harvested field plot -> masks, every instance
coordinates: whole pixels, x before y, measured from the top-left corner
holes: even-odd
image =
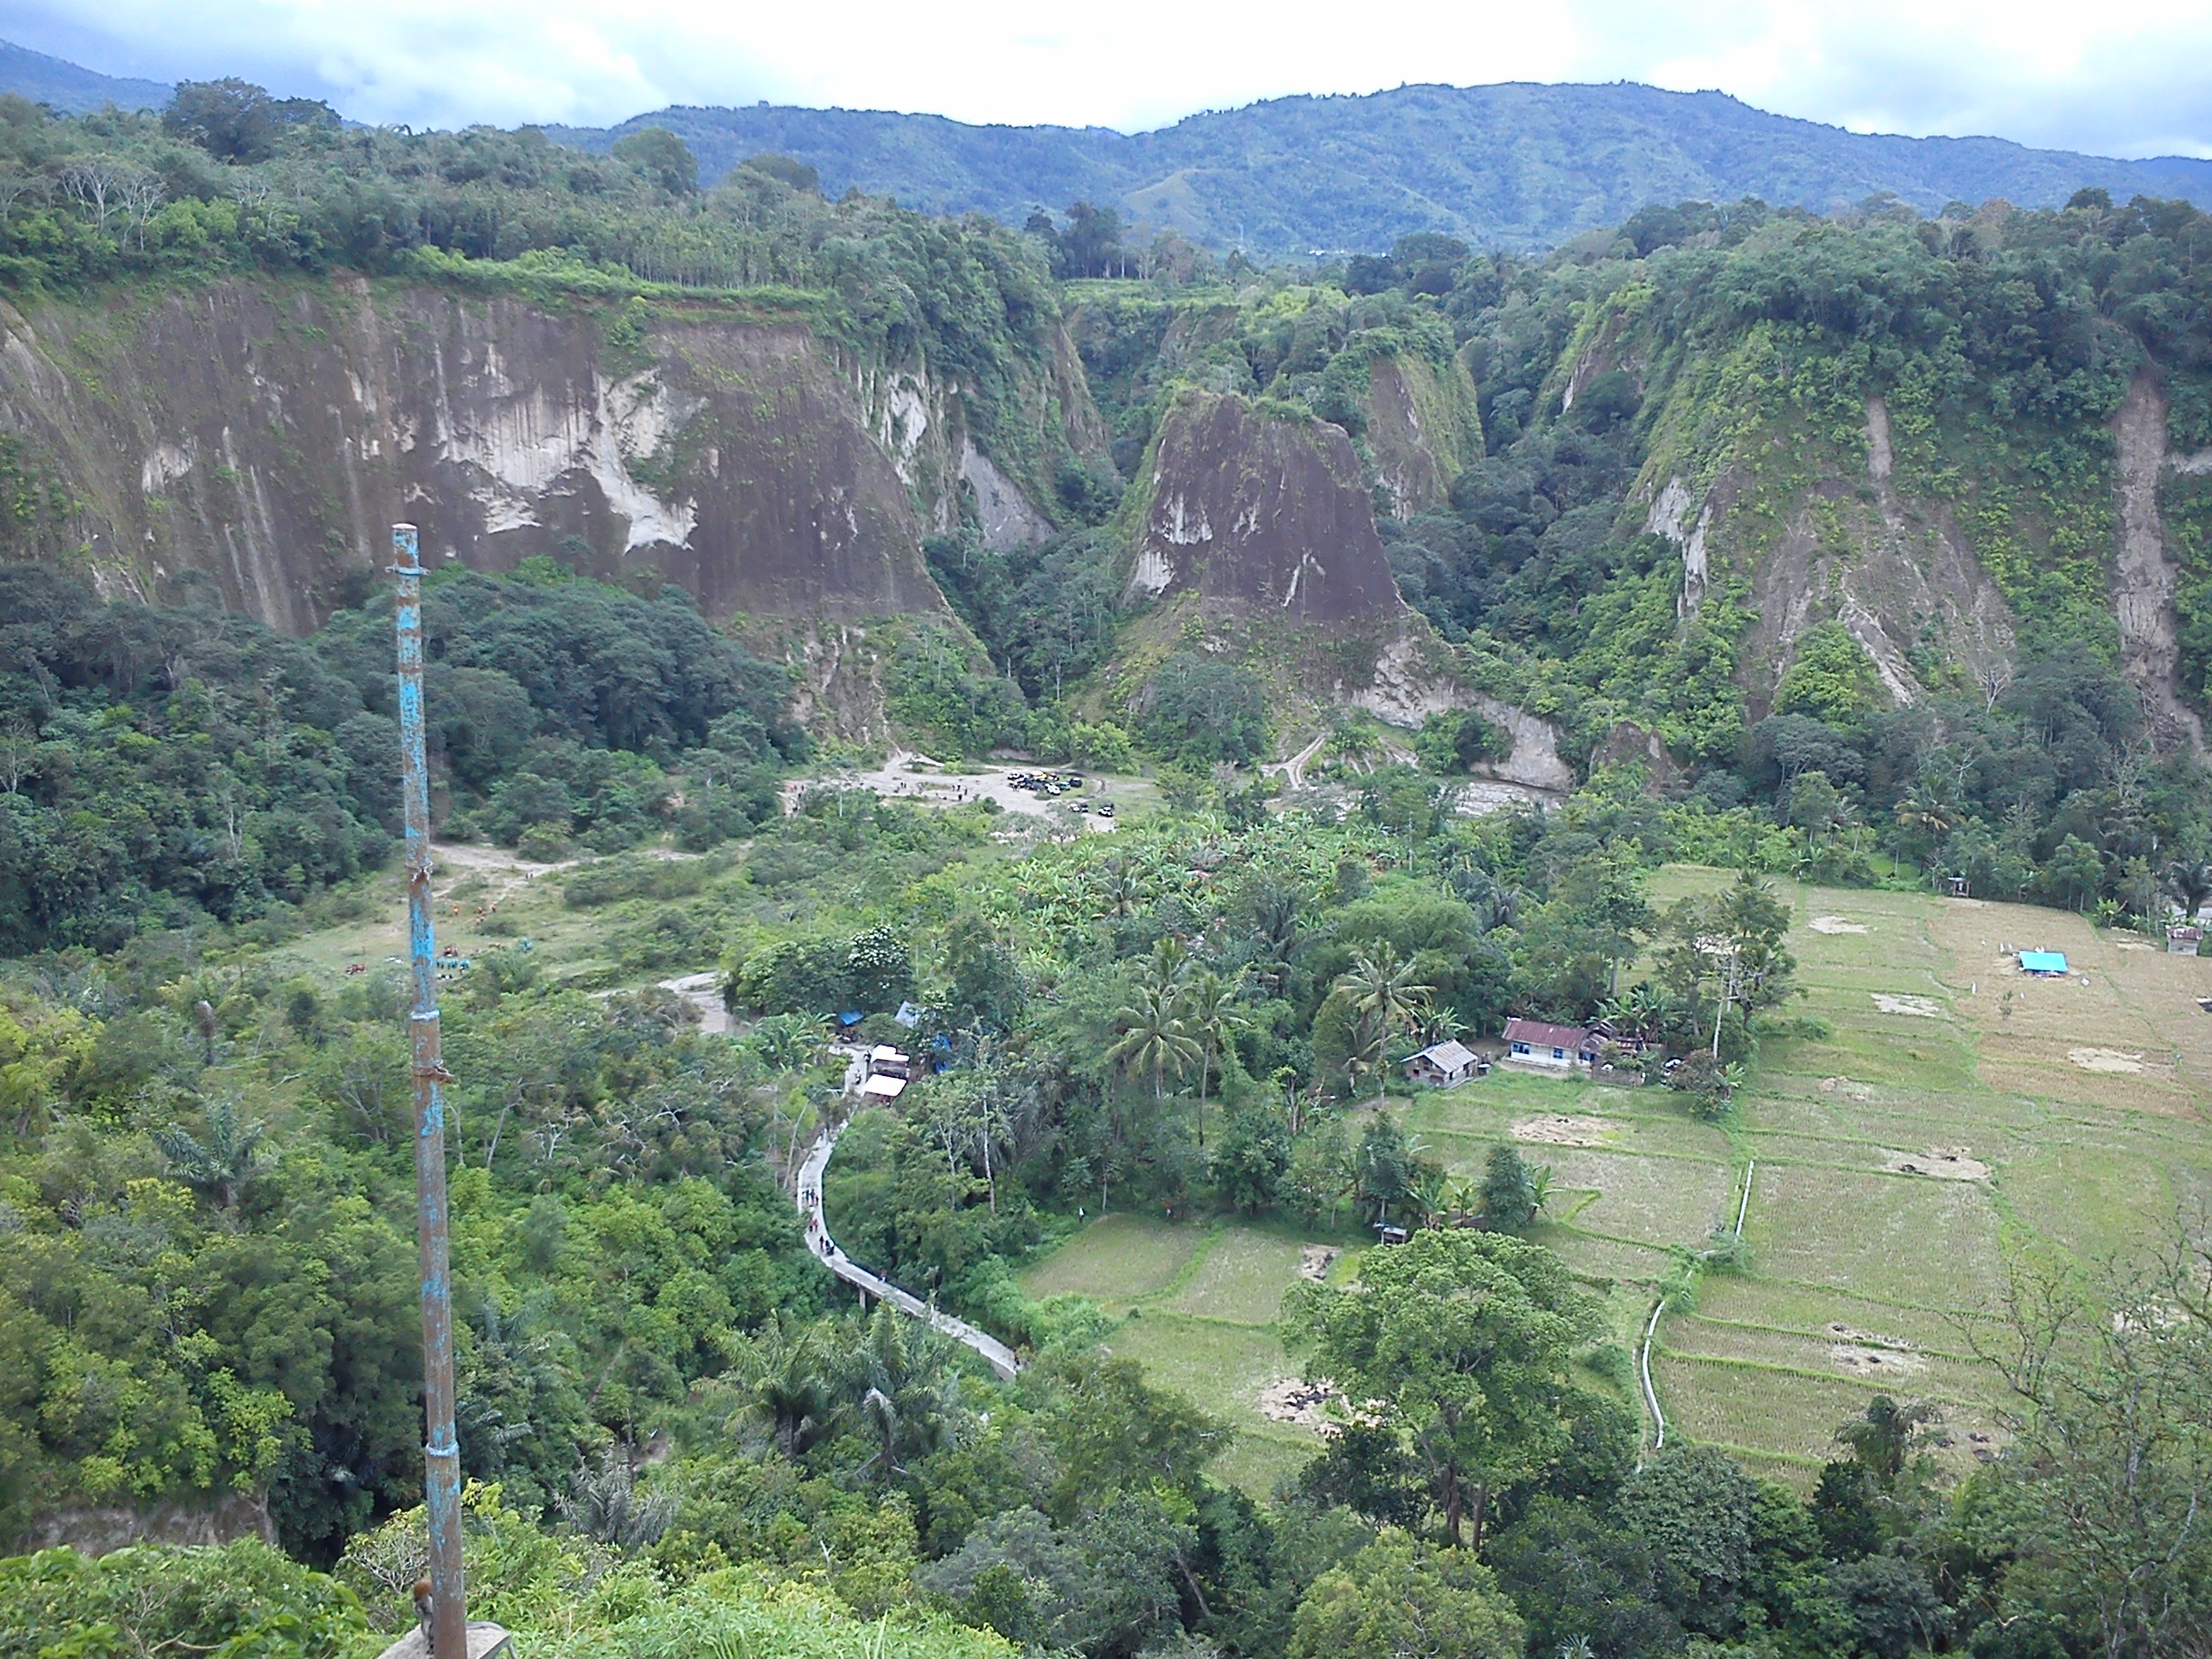
[[[1714,1225],[1733,1218],[1734,1174],[1726,1164],[1548,1147],[1547,1158],[1557,1185],[1594,1191],[1598,1196],[1574,1214],[1574,1224],[1581,1230],[1662,1245],[1702,1247]]]
[[[1800,1166],[1762,1164],[1757,1173],[1757,1191],[1747,1230],[1761,1276],[1856,1290],[1872,1296],[1968,1309],[1980,1308],[1990,1299],[2000,1273],[1996,1209],[1988,1192],[1977,1183]]]

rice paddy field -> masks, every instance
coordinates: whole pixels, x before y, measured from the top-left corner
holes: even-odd
[[[1673,1092],[1501,1072],[1394,1107],[1428,1154],[1467,1176],[1502,1138],[1552,1171],[1553,1199],[1534,1237],[1557,1249],[1606,1297],[1624,1346],[1639,1341],[1664,1277],[1743,1208],[1748,1269],[1705,1277],[1692,1309],[1669,1308],[1656,1328],[1651,1374],[1669,1435],[1725,1445],[1761,1474],[1808,1487],[1841,1425],[1880,1391],[1939,1401],[1950,1460],[1961,1466],[2001,1443],[1994,1376],[1978,1358],[2009,1256],[2039,1248],[2101,1261],[2154,1247],[2179,1211],[2212,1202],[2212,965],[2042,908],[1786,884],[1803,997],[1793,1011],[1821,1022],[1826,1036],[1768,1041],[1732,1122],[1698,1124]],[[1109,1215],[1026,1271],[1032,1292],[1082,1291],[1127,1319],[1112,1343],[1242,1431],[1219,1472],[1259,1491],[1311,1453],[1311,1431],[1266,1413],[1261,1395],[1297,1371],[1274,1326],[1282,1296],[1303,1270],[1342,1278],[1356,1267],[1356,1249],[1319,1267],[1316,1249],[1343,1243],[1228,1220],[1167,1223]],[[2028,979],[2013,958],[2022,947],[2063,951],[2071,971],[2063,980]],[[1724,882],[1723,872],[1673,866],[1655,882],[1658,902]]]

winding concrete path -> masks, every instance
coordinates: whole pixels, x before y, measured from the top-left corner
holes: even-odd
[[[823,1211],[822,1189],[826,1170],[842,1127],[842,1123],[821,1132],[799,1170],[798,1202],[808,1248],[838,1279],[919,1320],[967,1346],[981,1357],[1002,1379],[1011,1380],[1020,1370],[1020,1362],[1011,1348],[990,1334],[934,1307],[854,1262],[829,1235]],[[863,1053],[840,1050],[849,1054],[844,1085],[847,1098],[855,1097],[866,1078],[866,1060]]]
[[[1304,768],[1320,751],[1331,733],[1325,730],[1284,762],[1262,765],[1262,775],[1284,775],[1287,789],[1297,790],[1305,787]]]

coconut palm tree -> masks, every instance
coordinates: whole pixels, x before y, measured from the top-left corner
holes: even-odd
[[[1352,968],[1338,982],[1350,993],[1359,1024],[1358,1059],[1379,1070],[1389,1034],[1411,1022],[1434,988],[1414,981],[1415,968],[1410,960],[1399,957],[1387,940],[1370,953],[1356,957]]]
[[[1200,1079],[1198,1095],[1197,1142],[1201,1151],[1205,1146],[1205,1108],[1213,1061],[1236,1035],[1249,1029],[1249,1023],[1233,1005],[1243,988],[1242,969],[1227,978],[1209,969],[1191,979],[1185,994],[1184,1015],[1187,1029],[1199,1044]]]
[[[177,1126],[155,1135],[155,1145],[169,1165],[170,1173],[188,1188],[210,1200],[220,1213],[234,1210],[246,1186],[266,1168],[271,1156],[264,1144],[267,1128],[262,1122],[242,1122],[235,1099],[223,1096],[210,1103],[204,1111],[205,1132],[203,1139]]]
[[[1147,977],[1136,986],[1131,1002],[1116,1010],[1113,1017],[1121,1037],[1108,1052],[1107,1060],[1136,1073],[1149,1068],[1154,1073],[1156,1101],[1164,1098],[1164,1072],[1171,1066],[1180,1076],[1200,1051],[1199,1043],[1189,1035],[1183,1016],[1186,992],[1180,983]]]

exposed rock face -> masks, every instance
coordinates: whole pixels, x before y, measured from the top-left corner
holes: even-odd
[[[264,1498],[231,1492],[203,1504],[179,1504],[143,1508],[126,1505],[85,1506],[51,1511],[33,1521],[16,1546],[27,1552],[67,1546],[85,1555],[100,1555],[142,1543],[191,1546],[218,1545],[252,1536],[273,1546],[278,1540]]]
[[[2159,501],[2160,476],[2170,466],[2185,474],[2211,458],[2191,455],[2172,464],[2167,454],[2167,404],[2154,369],[2148,366],[2139,371],[2114,419],[2119,502],[2119,535],[2112,574],[2124,672],[2142,693],[2162,738],[2202,752],[2205,740],[2201,720],[2181,698],[2179,614],[2176,606],[2180,572],[2168,544]]]
[[[925,530],[951,523],[964,476],[1000,538],[1042,534],[1047,520],[969,436],[958,391],[921,368],[854,365],[802,324],[709,308],[662,319],[612,346],[600,315],[423,288],[375,290],[349,283],[224,283],[101,315],[58,305],[7,316],[0,360],[0,429],[18,436],[26,464],[59,481],[76,505],[51,553],[88,548],[95,577],[110,591],[153,596],[187,570],[213,578],[227,603],[295,633],[313,628],[340,599],[349,575],[385,563],[389,521],[410,518],[421,526],[424,556],[495,571],[550,552],[611,580],[678,582],[710,613],[842,618],[944,609],[919,552]],[[1041,421],[1083,432],[1096,410],[1060,410],[1050,374],[1035,401]]]
[[[1458,475],[1483,452],[1474,384],[1463,365],[1455,361],[1441,369],[1420,356],[1377,356],[1370,362],[1366,439],[1377,480],[1395,516],[1401,519],[1443,507]]]
[[[1162,420],[1134,538],[1136,556],[1127,587],[1133,598],[1191,592],[1224,606],[1277,615],[1295,624],[1368,624],[1396,620],[1407,615],[1374,525],[1372,507],[1351,441],[1339,427],[1270,413],[1237,397],[1185,389]]]
[[[1863,485],[1838,469],[1788,505],[1778,540],[1748,573],[1753,621],[1740,653],[1740,670],[1754,720],[1764,714],[1803,634],[1820,622],[1838,619],[1866,650],[1891,697],[1905,705],[1925,694],[1913,664],[1914,649],[1932,647],[1977,678],[2001,684],[2017,649],[2014,619],[2002,595],[1942,505],[1903,499],[1896,489],[1889,410],[1878,395],[1866,402]],[[1730,540],[1729,517],[1749,487],[1746,462],[1730,462],[1700,499],[1680,474],[1669,475],[1654,493],[1643,527],[1676,544],[1684,562],[1683,611],[1697,611],[1712,584],[1715,549]]]
[[[970,441],[963,445],[959,468],[961,479],[972,490],[977,524],[985,546],[994,550],[1042,541],[1051,536],[1053,526],[1026,499],[1012,482]]]

